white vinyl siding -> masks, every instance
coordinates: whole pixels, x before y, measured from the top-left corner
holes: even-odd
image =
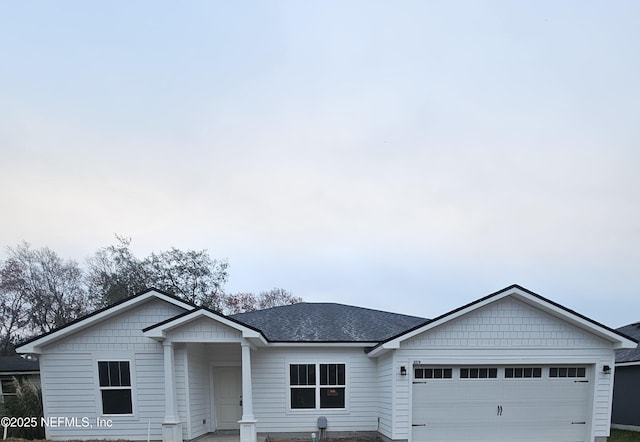
[[[252,363],[254,410],[258,432],[309,432],[317,431],[317,416],[326,416],[328,421],[328,431],[377,431],[378,400],[376,384],[377,370],[376,360],[368,358],[361,348],[327,348],[316,349],[294,348],[273,348],[265,351],[261,350],[252,352]],[[320,364],[344,362],[347,368],[347,383],[345,397],[345,409],[319,409],[305,410],[301,409],[291,410],[288,403],[289,397],[289,364]]]
[[[189,389],[190,421],[191,429],[190,440],[208,432],[211,424],[211,403],[209,373],[209,368],[207,358],[207,347],[202,344],[189,344],[187,353],[189,358]]]
[[[135,357],[136,387],[137,393],[137,409],[139,420],[143,426],[151,426],[151,439],[162,439],[161,424],[164,417],[164,361],[162,353],[137,353]]]
[[[379,432],[388,438],[392,438],[393,399],[393,385],[392,381],[393,353],[388,353],[378,358],[378,404]]]

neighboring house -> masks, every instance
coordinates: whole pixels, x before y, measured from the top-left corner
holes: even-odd
[[[241,441],[256,441],[257,434],[302,433],[307,437],[318,428],[318,417],[326,417],[328,432],[375,432],[387,441],[468,440],[503,441],[605,441],[610,429],[614,350],[635,347],[638,342],[515,284],[432,320],[338,304],[303,303],[225,317],[152,289],[21,345],[18,352],[39,354],[45,416],[89,419],[90,425],[71,425],[73,420],[46,429],[47,439],[161,439],[167,442],[187,440],[218,430],[239,429]]]
[[[623,349],[616,351],[615,377],[614,387],[612,417],[612,423],[614,427],[624,429],[640,431],[640,345],[634,348],[628,349]],[[618,329],[619,332],[636,339],[640,339],[640,323],[634,323]]]
[[[6,397],[11,397],[16,395],[16,386],[15,381],[28,381],[38,386],[40,385],[39,364],[36,359],[29,359],[18,356],[0,356],[0,402],[3,402]]]

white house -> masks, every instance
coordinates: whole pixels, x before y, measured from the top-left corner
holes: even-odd
[[[256,441],[257,434],[318,432],[318,417],[326,417],[328,432],[376,432],[387,441],[602,441],[609,436],[615,356],[615,349],[635,347],[638,342],[515,284],[432,320],[336,304],[304,303],[226,317],[152,289],[23,344],[18,352],[39,354],[45,416],[59,419],[45,430],[48,439],[147,439],[182,441],[224,429],[240,429],[240,441]]]

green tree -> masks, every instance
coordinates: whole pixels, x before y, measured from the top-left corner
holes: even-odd
[[[212,309],[216,311],[221,311],[224,304],[224,285],[228,279],[228,264],[226,260],[216,260],[211,258],[206,250],[197,251],[193,250],[183,251],[175,247],[169,250],[152,254],[144,260],[144,266],[148,279],[149,285],[171,293],[189,302]]]

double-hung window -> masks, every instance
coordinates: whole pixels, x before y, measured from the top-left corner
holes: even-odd
[[[101,392],[102,404],[102,413],[106,415],[121,414],[132,414],[133,409],[132,404],[132,391],[131,384],[130,365],[128,361],[98,361],[99,384]]]
[[[346,375],[346,365],[342,363],[333,363],[329,364],[289,364],[291,409],[345,409]]]

